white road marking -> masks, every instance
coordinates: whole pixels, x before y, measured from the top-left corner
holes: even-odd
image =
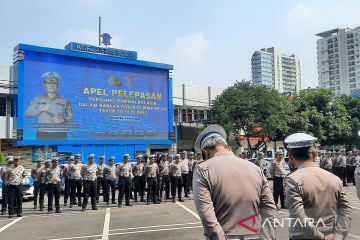
[[[176,202],[176,204],[177,204],[181,207],[187,211],[195,217],[200,220],[200,219],[199,215],[194,212],[188,208],[184,205],[179,202]]]
[[[115,231],[133,230],[140,229],[152,228],[165,227],[182,226],[186,225],[190,225],[201,224],[201,222],[194,222],[192,223],[180,223],[176,224],[160,225],[148,226],[138,227],[128,228],[118,229],[114,229],[110,230],[110,232]]]
[[[0,229],[0,234],[2,232],[9,227],[13,225],[24,218],[25,217],[20,217],[16,219],[6,225],[1,228]]]
[[[103,231],[102,236],[102,240],[108,240],[109,233],[110,217],[110,208],[106,208],[106,212],[105,217]]]
[[[351,236],[353,238],[360,239],[360,236],[359,236],[352,234],[349,233],[348,236]]]
[[[200,228],[204,227],[202,225],[200,226],[194,226],[184,227],[172,228],[156,229],[143,230],[137,231],[128,232],[114,233],[113,233],[108,234],[112,236],[115,235],[122,235],[138,233],[156,232],[163,231],[180,230],[189,229]]]
[[[49,240],[65,240],[76,239],[91,238],[97,237],[101,237],[103,235],[88,235],[86,236],[70,237],[64,238],[48,239]]]

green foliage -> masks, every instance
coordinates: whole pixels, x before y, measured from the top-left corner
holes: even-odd
[[[350,145],[360,144],[360,138],[358,134],[360,130],[360,97],[358,96],[351,95],[349,96],[343,95],[340,97],[350,116],[351,120],[351,135],[345,139],[345,143],[346,143]]]
[[[0,163],[5,163],[6,157],[5,156],[1,151],[0,153]]]

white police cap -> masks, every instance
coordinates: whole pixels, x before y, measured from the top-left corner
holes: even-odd
[[[287,148],[291,149],[298,148],[310,147],[314,145],[315,141],[318,139],[308,134],[302,133],[295,133],[297,134],[293,134],[287,137],[284,142],[287,144]]]
[[[81,154],[77,153],[76,155],[75,153],[75,157],[76,157],[80,158]]]
[[[204,143],[211,137],[212,137],[216,136],[221,137],[226,141],[227,137],[227,135],[223,127],[215,124],[209,126],[202,131],[197,138],[194,147],[196,152],[201,152],[204,146]]]
[[[112,156],[108,159],[111,160],[115,160],[115,158],[116,157]]]
[[[123,155],[123,158],[128,157],[130,158],[130,154],[127,153]]]
[[[94,158],[95,156],[95,154],[91,153],[93,154],[89,154],[88,157],[89,158]]]
[[[71,161],[74,160],[74,156],[70,156],[69,160]]]
[[[98,158],[101,159],[105,159],[106,158],[105,155],[102,155]]]
[[[58,83],[59,79],[60,81],[60,77],[57,73],[53,72],[46,72],[40,77],[46,82],[54,82]]]

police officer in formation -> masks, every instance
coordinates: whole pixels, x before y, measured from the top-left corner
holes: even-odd
[[[110,157],[108,163],[108,165],[104,167],[105,187],[106,185],[104,194],[106,205],[109,205],[110,197],[110,190],[111,192],[111,202],[112,204],[116,204],[115,198],[116,186],[116,182],[117,178],[116,174],[115,157]]]
[[[332,166],[333,168],[332,164],[333,164],[331,156],[331,151],[326,151],[323,155],[321,159],[320,160],[320,167],[329,172],[332,172]]]
[[[34,190],[34,194],[33,207],[34,205],[33,209],[36,209],[37,207],[39,192],[40,192],[41,182],[39,176],[40,178],[40,172],[42,168],[43,159],[38,159],[37,164],[36,162],[36,167],[31,170],[31,176],[34,180],[33,184]]]
[[[83,181],[83,194],[82,211],[85,211],[88,203],[88,198],[90,197],[91,198],[91,202],[92,210],[98,210],[96,203],[97,179],[97,166],[94,162],[95,155],[91,153],[88,157],[88,164],[83,164],[81,168],[81,174]]]
[[[184,189],[185,197],[189,198],[190,189],[189,184],[190,186],[189,179],[189,163],[187,157],[187,153],[188,152],[184,151],[180,153],[181,158],[181,162],[183,166],[182,169],[182,181]]]
[[[48,198],[48,212],[49,214],[53,212],[53,198],[55,201],[55,205],[56,213],[61,213],[60,206],[60,201],[61,191],[60,187],[61,177],[61,170],[59,166],[58,168],[58,159],[59,158],[55,157],[51,159],[51,165],[50,167],[46,169],[45,176],[47,184]]]
[[[118,176],[118,185],[119,189],[118,200],[118,208],[122,207],[122,201],[125,195],[125,205],[128,206],[133,206],[130,204],[130,200],[131,184],[132,184],[131,177],[132,167],[130,161],[130,155],[126,153],[123,157],[123,163],[119,164],[116,171],[116,175]]]
[[[23,192],[22,182],[25,176],[26,176],[25,169],[20,163],[20,157],[16,156],[14,156],[13,164],[14,165],[7,168],[5,174],[5,181],[8,187],[7,186],[8,194],[8,199],[9,201],[8,206],[9,218],[13,218],[15,211],[18,217],[22,217],[22,190]]]
[[[97,191],[96,202],[99,203],[100,188],[103,192],[103,201],[106,202],[105,196],[104,191],[105,193],[106,184],[105,186],[104,170],[106,167],[105,162],[104,164],[105,159],[105,155],[104,157],[103,155],[99,157],[99,162],[97,166]]]
[[[165,192],[165,198],[167,199],[171,199],[170,196],[170,176],[169,169],[170,165],[168,161],[168,155],[167,153],[163,153],[160,159],[161,160],[160,165],[160,174],[161,178],[160,195],[160,199],[162,199],[163,195],[164,190]]]
[[[193,172],[195,165],[195,156],[194,152],[190,152],[188,155],[189,161],[188,159],[189,173],[188,181],[189,183],[189,187],[190,191],[193,191]]]
[[[149,162],[145,167],[145,172],[146,180],[148,188],[147,197],[147,206],[148,204],[149,206],[151,199],[154,204],[160,204],[157,200],[157,190],[158,186],[157,177],[159,174],[159,168],[156,162],[155,161],[155,155],[150,155],[149,158]]]
[[[177,189],[178,200],[181,202],[185,201],[182,198],[183,179],[182,175],[183,165],[180,160],[180,154],[176,154],[175,157],[175,161],[170,165],[171,185],[171,190],[172,200],[175,204],[176,192]]]
[[[276,207],[278,204],[278,199],[280,198],[281,209],[286,209],[285,202],[284,187],[284,182],[283,182],[286,175],[285,168],[285,161],[283,157],[283,152],[278,150],[275,154],[275,158],[271,164],[269,169],[269,173],[273,178],[273,195]]]
[[[297,170],[289,175],[285,179],[285,194],[286,198],[285,202],[290,214],[290,218],[295,219],[300,219],[289,227],[290,239],[345,239],[349,230],[352,217],[352,210],[348,199],[343,187],[343,180],[325,170],[318,167],[315,162],[317,154],[314,144],[317,139],[307,134],[302,133],[298,133],[289,136],[284,140],[289,153],[289,159],[296,166]],[[342,158],[341,160],[337,165],[342,167]],[[312,219],[313,224],[309,223],[307,219]]]
[[[143,156],[141,155],[137,155],[136,158],[136,164],[134,165],[132,170],[134,178],[134,198],[136,203],[138,200],[138,194],[140,194],[140,201],[144,202],[144,195],[146,182],[144,172],[145,167],[142,161]]]
[[[81,198],[82,196],[81,191],[82,193],[82,183],[81,174],[82,164],[80,161],[80,154],[76,154],[74,158],[74,162],[70,164],[68,169],[70,173],[71,188],[70,199],[70,208],[74,207],[72,206],[78,204],[78,206],[82,206]],[[76,200],[77,197],[77,202]]]
[[[71,194],[71,178],[70,180],[71,174],[69,170],[69,166],[74,162],[74,156],[70,156],[69,160],[68,165],[63,168],[63,172],[62,174],[64,178],[64,186],[65,184],[64,193],[64,206],[67,206],[68,200],[70,198]]]
[[[48,192],[48,186],[46,173],[47,171],[50,167],[50,160],[46,160],[44,163],[44,167],[42,167],[39,171],[40,190],[39,199],[39,210],[42,211],[43,211],[44,205],[44,197],[46,192]]]
[[[6,156],[6,166],[1,168],[0,173],[1,180],[3,181],[2,192],[2,202],[1,215],[5,215],[7,208],[9,200],[9,193],[8,188],[9,188],[5,178],[6,173],[7,169],[12,167],[13,165],[13,158],[12,156],[8,156],[7,158]]]

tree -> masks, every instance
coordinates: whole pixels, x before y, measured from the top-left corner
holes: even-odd
[[[289,129],[287,117],[291,114],[291,105],[285,96],[279,94],[276,90],[268,88],[264,86],[258,86],[252,85],[248,82],[236,82],[235,85],[228,88],[214,100],[211,108],[213,119],[218,123],[224,127],[229,137],[228,141],[232,144],[240,145],[239,138],[240,133],[245,135],[250,153],[264,147],[269,140],[278,140],[279,136],[284,136]],[[251,145],[250,138],[255,137],[261,139],[253,146]]]
[[[0,153],[0,163],[4,163],[6,159],[5,155],[1,152]]]
[[[347,138],[345,140],[346,143],[350,145],[359,145],[360,143],[360,138],[358,134],[360,130],[360,97],[352,95],[348,96],[343,94],[340,98],[342,101],[347,111],[350,116],[351,120],[350,119],[351,125],[351,135]]]
[[[336,97],[330,89],[319,88],[317,89],[307,89],[303,90],[294,98],[293,102],[294,114],[289,120],[289,125],[291,129],[291,132],[297,132],[302,131],[313,135],[318,138],[321,145],[341,144],[347,138],[351,135],[351,130],[350,117],[341,99]]]

